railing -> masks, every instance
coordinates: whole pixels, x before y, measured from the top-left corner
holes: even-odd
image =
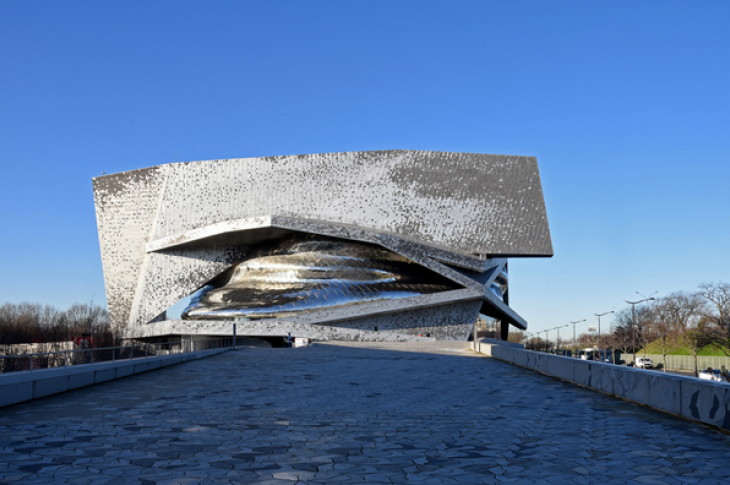
[[[114,347],[77,349],[48,352],[22,354],[0,355],[0,373],[6,373],[20,371],[31,371],[48,368],[98,363],[150,358],[165,355],[177,354],[233,347],[233,338],[223,338],[219,339],[212,339],[174,342],[133,344]],[[236,338],[237,345],[241,345],[245,338]]]

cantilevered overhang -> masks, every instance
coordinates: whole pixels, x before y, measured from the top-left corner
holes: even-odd
[[[208,246],[236,245],[245,246],[255,246],[284,236],[294,232],[302,232],[381,245],[391,250],[394,245],[407,245],[417,249],[420,253],[438,261],[476,271],[484,271],[489,265],[488,259],[451,251],[428,244],[424,244],[390,233],[377,232],[373,229],[365,229],[352,225],[329,223],[325,221],[317,221],[275,216],[262,216],[221,222],[190,230],[181,234],[150,241],[145,246],[146,253],[174,249],[189,249]]]
[[[513,325],[521,329],[527,329],[527,322],[488,289],[505,263],[507,258],[489,258],[485,260],[471,256],[458,254],[438,248],[405,240],[389,235],[367,231],[351,226],[329,224],[317,221],[305,221],[282,217],[265,216],[240,220],[217,223],[176,236],[148,242],[145,249],[149,252],[162,251],[173,248],[180,249],[210,246],[233,245],[255,246],[271,240],[277,239],[294,232],[304,232],[376,244],[398,253],[415,261],[465,287],[464,292],[454,294],[470,295],[468,299],[481,298],[484,302],[482,306],[482,313]],[[450,268],[456,266],[473,273],[481,273],[485,275],[478,281]]]

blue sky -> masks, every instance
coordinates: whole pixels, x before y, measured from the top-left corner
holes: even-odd
[[[109,2],[0,1],[0,162],[2,166],[0,261],[0,302],[34,301],[65,307],[77,301],[105,301],[90,177],[174,161],[399,148],[526,155],[538,157],[555,251],[553,259],[511,260],[510,303],[537,330],[585,318],[594,322],[593,313],[622,308],[637,292],[692,290],[701,282],[730,281],[730,189],[730,1],[567,2],[285,1],[189,1]]]

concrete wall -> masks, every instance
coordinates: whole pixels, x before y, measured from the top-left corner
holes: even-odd
[[[0,407],[14,404],[51,395],[152,370],[159,368],[205,357],[229,350],[230,349],[216,349],[211,350],[147,358],[141,358],[130,360],[73,366],[39,370],[35,371],[22,371],[4,375],[0,375]]]
[[[473,347],[477,352],[514,364],[634,402],[647,405],[655,409],[714,426],[730,431],[730,384],[702,380],[660,372],[588,361],[572,358],[541,353],[478,341]]]

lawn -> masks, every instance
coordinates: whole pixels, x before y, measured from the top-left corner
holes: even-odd
[[[707,345],[698,352],[698,355],[707,356],[730,356],[730,348],[726,348],[722,349],[712,345]],[[674,342],[668,339],[667,342],[667,355],[691,355],[691,352],[685,348],[674,344]],[[659,340],[652,342],[646,346],[646,354],[661,354],[661,344]],[[642,350],[637,350],[637,354],[644,351]]]

